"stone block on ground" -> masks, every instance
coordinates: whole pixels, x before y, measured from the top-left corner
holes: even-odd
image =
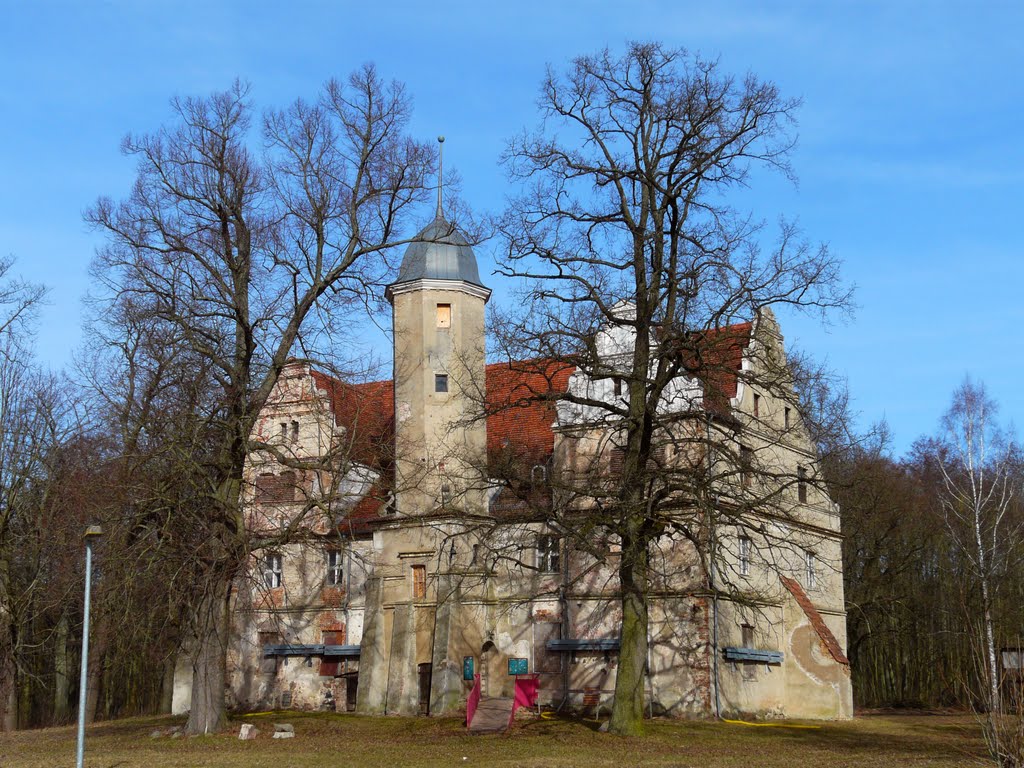
[[[294,738],[295,734],[291,731],[278,731],[273,734],[273,738],[275,739]]]
[[[275,732],[279,732],[294,733],[294,729],[293,725],[289,724],[283,724],[275,723],[274,726]]]
[[[246,723],[242,725],[238,737],[241,740],[251,740],[256,738],[259,732],[255,725]]]

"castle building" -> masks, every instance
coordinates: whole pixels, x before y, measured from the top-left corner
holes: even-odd
[[[395,281],[385,291],[394,313],[393,380],[358,384],[342,382],[303,362],[288,365],[259,422],[257,437],[276,448],[253,458],[247,470],[250,525],[278,530],[301,516],[304,521],[286,546],[254,555],[251,578],[236,590],[229,667],[230,704],[247,709],[287,707],[404,715],[456,713],[464,708],[477,674],[483,696],[510,696],[517,674],[539,675],[541,703],[556,707],[608,707],[615,685],[621,617],[617,570],[622,547],[595,524],[567,531],[565,509],[587,516],[584,502],[565,498],[570,483],[613,484],[616,476],[615,427],[589,409],[557,398],[574,392],[576,401],[609,401],[623,395],[618,378],[592,378],[568,364],[547,360],[486,362],[484,311],[491,292],[482,283],[473,249],[439,211],[408,248]],[[653,714],[695,717],[744,713],[767,717],[840,718],[853,714],[847,658],[838,510],[816,479],[815,451],[785,390],[756,387],[758,367],[785,359],[781,333],[769,311],[751,321],[715,330],[717,373],[706,376],[694,365],[672,385],[664,407],[688,414],[675,429],[707,435],[702,461],[710,473],[725,454],[739,456],[738,472],[721,472],[701,534],[714,551],[711,566],[683,527],[667,527],[653,552],[646,696]],[[634,343],[621,325],[598,330],[593,343],[611,363]],[[773,479],[771,509],[744,506],[744,493]],[[671,429],[657,455],[667,465],[694,460],[675,451]],[[174,708],[187,709],[189,681],[181,667]],[[752,480],[753,463],[766,470]]]

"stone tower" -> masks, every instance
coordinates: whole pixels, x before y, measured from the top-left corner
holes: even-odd
[[[482,285],[474,252],[463,236],[442,216],[440,201],[435,219],[417,235],[406,251],[396,281],[388,286],[385,293],[393,308],[396,477],[395,497],[398,516],[485,512],[484,465],[486,457],[486,423],[482,417],[485,367],[484,308],[491,291]]]

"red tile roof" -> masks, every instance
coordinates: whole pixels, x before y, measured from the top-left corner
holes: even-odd
[[[526,469],[549,462],[554,446],[553,425],[556,419],[555,403],[559,394],[567,391],[569,378],[576,369],[572,364],[554,360],[506,361],[487,365],[485,371],[488,463],[513,461]],[[329,394],[337,425],[345,427],[345,438],[351,441],[347,453],[354,460],[372,467],[384,476],[367,496],[353,507],[348,517],[366,521],[378,516],[387,499],[388,478],[393,474],[394,438],[394,389],[391,379],[352,385],[315,370],[311,374],[317,387]],[[704,380],[706,405],[723,413],[728,410],[728,399],[736,396],[738,376],[744,350],[749,343],[752,324],[748,322],[694,335],[684,344],[687,369]]]

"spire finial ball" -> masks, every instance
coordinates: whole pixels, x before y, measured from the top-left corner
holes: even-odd
[[[445,139],[446,138],[442,135],[440,135],[437,137],[437,141],[442,144],[444,143]]]

